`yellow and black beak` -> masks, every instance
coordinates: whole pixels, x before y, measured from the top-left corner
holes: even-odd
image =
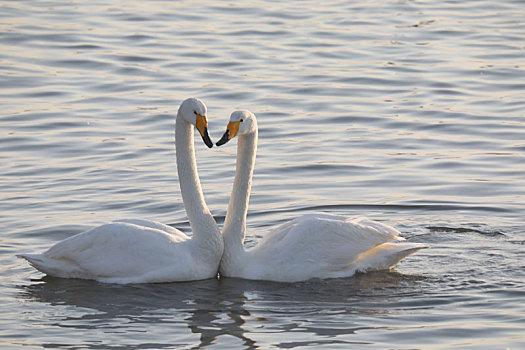
[[[236,136],[239,130],[240,121],[234,122],[230,121],[227,126],[227,129],[220,140],[215,145],[220,146],[226,143]]]
[[[213,143],[211,140],[209,135],[207,126],[208,126],[207,120],[205,116],[201,116],[200,114],[196,114],[196,127],[200,134],[204,142],[209,148],[213,148]]]

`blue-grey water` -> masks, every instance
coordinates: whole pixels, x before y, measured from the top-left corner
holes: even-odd
[[[0,1],[0,344],[1,348],[128,349],[194,348],[219,349],[334,348],[351,349],[525,349],[525,4],[521,1],[243,1],[16,1]],[[301,214],[320,212],[349,216],[361,215],[396,226],[409,241],[429,243],[432,247],[406,258],[393,271],[362,274],[349,278],[288,284],[228,279],[183,283],[124,286],[46,277],[14,254],[42,251],[56,242],[95,225],[119,218],[148,218],[189,230],[180,195],[174,153],[174,122],[179,102],[191,95],[207,102],[210,134],[216,141],[223,133],[231,110],[247,108],[259,117],[260,139],[248,220],[248,245],[254,244],[271,227]],[[199,170],[207,203],[222,227],[235,166],[235,143],[209,150],[199,140],[196,145]]]

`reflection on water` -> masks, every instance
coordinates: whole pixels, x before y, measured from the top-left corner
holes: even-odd
[[[350,314],[370,316],[392,314],[396,309],[413,310],[429,307],[407,300],[417,294],[414,289],[419,281],[425,281],[423,277],[403,275],[398,273],[378,272],[368,274],[360,274],[353,278],[295,283],[260,282],[237,279],[209,280],[185,283],[134,285],[125,286],[99,283],[91,281],[47,277],[22,286],[18,298],[23,301],[43,303],[63,308],[44,321],[44,325],[68,329],[89,329],[103,333],[110,333],[127,324],[133,324],[133,328],[141,328],[147,333],[142,340],[152,346],[160,348],[171,347],[173,343],[150,343],[151,335],[148,330],[159,327],[163,329],[186,327],[199,339],[198,347],[205,347],[215,343],[223,336],[234,336],[245,348],[259,348],[257,338],[249,335],[268,332],[303,332],[303,340],[298,343],[281,339],[282,345],[287,347],[320,344],[316,337],[335,336],[343,334],[352,335],[357,331],[368,329],[366,325],[345,325],[343,329],[325,328],[330,324],[344,325],[343,319]],[[297,323],[296,317],[318,315],[319,325],[312,324],[305,329]],[[33,337],[48,337],[37,333]],[[190,338],[191,345],[196,343]],[[253,323],[257,324],[254,330]]]

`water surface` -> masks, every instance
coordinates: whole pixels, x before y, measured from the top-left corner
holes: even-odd
[[[250,2],[131,1],[112,3],[97,1],[25,1],[0,2],[0,261],[0,348],[239,348],[472,349],[517,349],[525,347],[524,331],[525,133],[525,11],[520,1],[423,2],[419,1],[340,1]],[[123,286],[46,277],[14,256],[20,252],[36,252],[85,229],[117,218],[146,218],[170,224],[187,232],[189,227],[180,197],[174,154],[174,120],[178,104],[190,95],[203,99],[208,106],[211,137],[220,138],[232,110],[240,108],[250,109],[259,117],[260,137],[248,222],[247,245],[254,245],[271,227],[304,213],[321,212],[349,216],[363,215],[396,226],[409,241],[429,243],[432,247],[407,258],[393,271],[364,274],[349,278],[288,284],[225,279],[186,283]],[[235,144],[209,150],[198,141],[196,147],[200,175],[208,205],[221,226],[224,219],[235,165]]]

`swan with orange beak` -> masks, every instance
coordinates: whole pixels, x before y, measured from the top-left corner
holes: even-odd
[[[254,114],[248,111],[234,111],[231,116],[225,133],[215,145],[220,146],[238,136],[236,171],[230,200],[222,232],[224,243],[224,250],[219,269],[220,276],[260,280],[291,282],[307,280],[313,278],[334,278],[351,276],[358,271],[383,270],[392,268],[403,258],[423,248],[428,248],[427,244],[405,242],[396,229],[385,224],[370,220],[364,217],[350,218],[325,214],[314,214],[304,215],[289,221],[271,230],[255,246],[246,249],[243,245],[246,231],[246,219],[256,153],[258,136],[257,122]]]

